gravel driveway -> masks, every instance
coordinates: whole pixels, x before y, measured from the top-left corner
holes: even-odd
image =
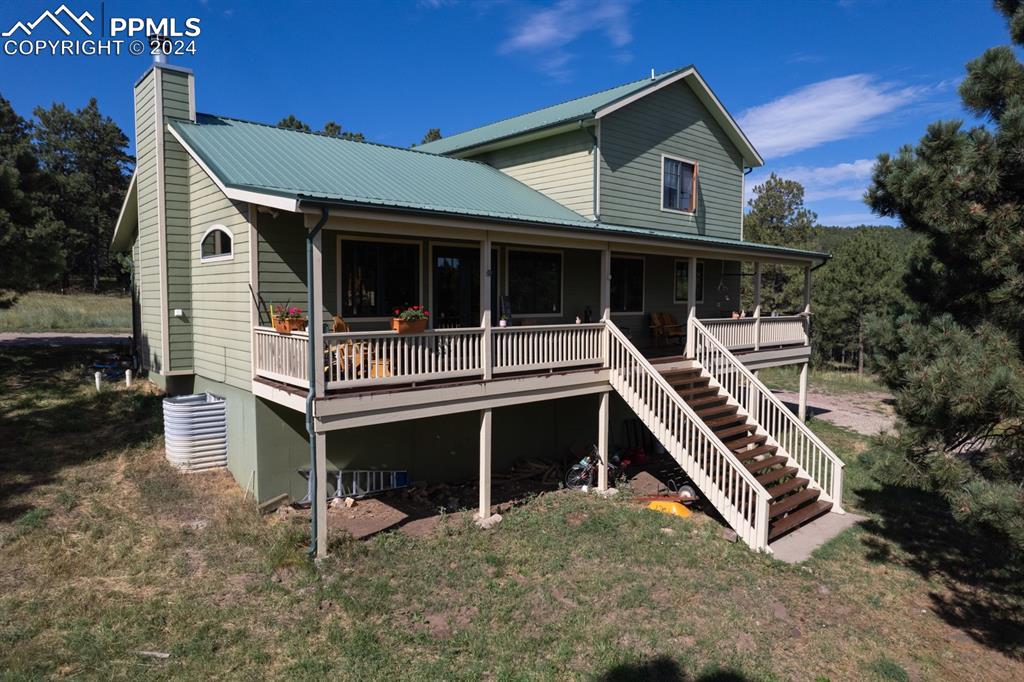
[[[894,429],[895,419],[891,395],[883,392],[862,392],[838,395],[813,392],[809,390],[807,403],[808,415],[824,420],[836,425],[865,435],[872,436]],[[798,393],[775,389],[774,393],[796,413],[798,404]]]

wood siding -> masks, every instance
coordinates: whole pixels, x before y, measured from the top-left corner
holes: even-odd
[[[195,373],[199,376],[249,391],[252,377],[250,345],[249,238],[248,204],[229,200],[199,165],[189,158],[190,230],[188,243],[191,271],[191,330]],[[205,232],[214,224],[223,226],[232,234],[232,259],[203,263],[200,256],[200,243]]]
[[[554,200],[588,218],[594,218],[594,164],[593,151],[594,141],[589,131],[578,130],[484,154],[476,158],[500,170]]]
[[[161,136],[164,146],[164,200],[167,259],[167,324],[170,355],[168,369],[178,371],[193,369],[193,340],[190,311],[192,301],[190,255],[191,251],[189,196],[189,156],[165,126]],[[190,119],[189,100],[189,81],[192,75],[178,71],[161,70],[161,85],[165,118]],[[174,309],[181,309],[184,314],[180,317],[174,316]]]
[[[151,70],[135,87],[136,157],[138,192],[138,248],[133,252],[138,255],[135,264],[140,289],[141,335],[139,345],[143,366],[154,372],[163,371],[162,344],[162,318],[160,292],[162,284],[160,268],[160,251],[158,201],[158,173],[156,153],[155,92],[156,70]]]
[[[653,227],[739,240],[741,236],[743,162],[740,154],[687,84],[681,82],[666,87],[601,119],[601,169],[599,210],[602,222],[643,227]],[[698,162],[697,209],[695,215],[661,210],[662,177],[661,158],[664,153]]]

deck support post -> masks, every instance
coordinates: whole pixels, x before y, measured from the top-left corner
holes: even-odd
[[[692,256],[688,260],[687,295],[687,330],[685,354],[687,358],[693,358],[695,354],[694,339],[694,335],[690,327],[690,320],[696,316],[697,282],[697,258]]]
[[[601,252],[600,281],[600,286],[599,290],[600,300],[601,321],[606,323],[610,321],[611,252],[610,245],[606,245]],[[601,345],[602,365],[607,368],[610,362],[609,353],[609,332],[606,325],[601,338]]]
[[[600,392],[598,415],[598,451],[600,462],[598,473],[598,482],[597,486],[599,491],[607,491],[609,486],[608,475],[609,453],[609,391]]]
[[[313,511],[316,515],[317,524],[316,541],[316,558],[326,557],[328,547],[327,502],[326,433],[317,432],[315,436],[316,440],[316,463],[314,496],[312,505]]]
[[[483,377],[485,381],[492,378],[493,365],[492,356],[492,334],[491,330],[492,322],[491,297],[493,272],[491,266],[491,256],[492,246],[489,232],[485,232],[480,244],[480,293],[481,327],[483,328],[481,354]]]
[[[805,362],[801,366],[799,385],[798,416],[801,421],[806,421],[808,370],[809,364]]]
[[[753,288],[753,296],[754,338],[754,351],[760,350],[761,303],[762,263],[758,260],[755,265]]]
[[[810,346],[811,293],[811,284],[812,280],[811,267],[807,265],[804,269],[804,308],[803,312],[804,320],[805,345]],[[799,390],[798,416],[801,421],[806,421],[807,384],[808,380],[809,363],[805,362],[801,367]]]
[[[487,408],[480,411],[479,477],[479,508],[477,516],[481,519],[488,519],[491,514],[491,497],[492,435],[492,408]]]

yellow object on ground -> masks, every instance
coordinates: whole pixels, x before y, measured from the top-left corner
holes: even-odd
[[[680,502],[666,501],[651,501],[646,508],[653,510],[682,517],[689,517],[691,514],[690,510]]]

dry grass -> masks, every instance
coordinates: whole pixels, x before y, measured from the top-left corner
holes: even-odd
[[[811,369],[808,378],[809,390],[834,395],[869,392],[876,393],[886,393],[887,389],[870,374],[859,375],[855,372],[818,369]],[[762,381],[772,388],[781,389],[795,392],[799,390],[799,366],[791,366],[767,368],[761,371],[759,375]]]
[[[87,331],[93,332],[110,331],[129,331],[131,327],[131,299],[122,295],[98,295],[83,293],[76,293],[64,295],[46,292],[30,292],[18,294],[0,290],[0,332]]]
[[[947,510],[926,494],[886,491],[866,477],[856,460],[866,443],[854,434],[815,423],[848,461],[849,503],[871,514],[871,522],[838,538],[803,567],[785,566],[722,539],[717,525],[703,516],[685,520],[579,494],[554,493],[511,511],[497,528],[483,533],[458,514],[445,520],[436,535],[421,539],[390,532],[362,544],[335,537],[331,556],[316,571],[304,557],[306,518],[284,514],[261,520],[226,473],[180,475],[163,463],[156,395],[121,389],[97,396],[87,388],[82,350],[54,353],[35,350],[0,357],[0,444],[0,677],[168,678],[515,679],[991,679],[1021,679],[1020,583],[981,538],[958,538]],[[142,650],[168,652],[166,660],[140,655]]]

